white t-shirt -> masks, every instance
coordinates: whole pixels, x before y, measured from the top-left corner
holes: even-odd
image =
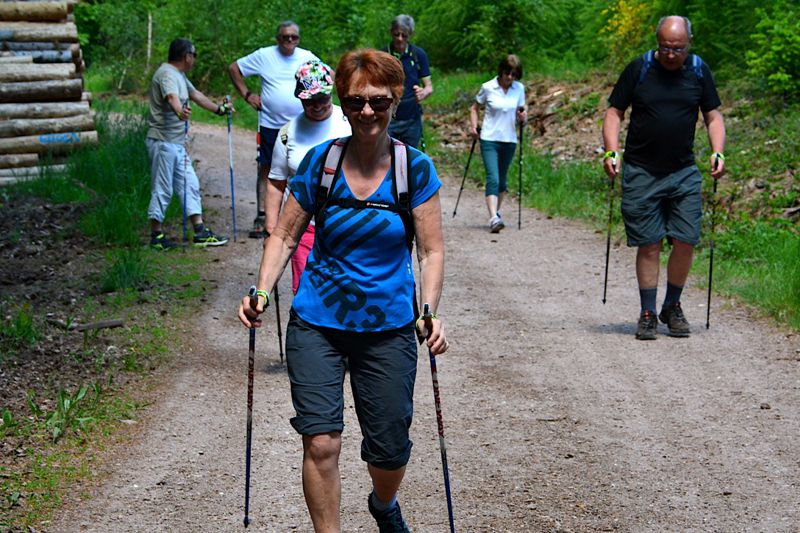
[[[513,81],[507,92],[503,90],[496,77],[484,83],[475,98],[478,103],[485,107],[484,118],[479,136],[482,140],[518,143],[516,128],[516,110],[525,105],[525,90],[523,84],[517,81]]]
[[[322,121],[311,120],[303,113],[290,120],[281,130],[273,148],[272,163],[268,177],[270,180],[284,181],[294,176],[298,167],[309,150],[327,140],[351,135],[351,124],[346,120],[340,107],[333,104],[331,116]],[[290,188],[285,187],[283,203],[287,200]],[[288,139],[284,145],[281,136],[285,131]]]
[[[237,60],[237,64],[243,76],[259,75],[261,79],[261,90],[262,108],[259,114],[259,126],[274,129],[280,128],[303,111],[300,101],[294,96],[294,92],[296,84],[295,73],[302,63],[318,59],[311,51],[297,47],[291,56],[284,56],[277,45],[267,47],[261,48],[248,55]]]

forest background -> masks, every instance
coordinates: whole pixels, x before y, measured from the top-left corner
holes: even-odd
[[[178,35],[192,39],[200,55],[190,78],[205,93],[220,96],[233,92],[226,68],[232,61],[260,47],[273,44],[277,23],[290,18],[300,24],[303,45],[334,66],[344,51],[359,47],[386,47],[391,19],[401,12],[413,14],[418,27],[411,41],[427,50],[437,89],[427,103],[429,115],[444,112],[463,114],[480,82],[492,75],[500,58],[509,51],[521,56],[528,80],[540,78],[595,85],[591,88],[571,87],[583,97],[570,99],[555,119],[567,120],[577,115],[602,117],[607,89],[627,62],[655,45],[654,27],[664,14],[682,14],[693,20],[693,50],[711,66],[723,98],[723,109],[728,125],[728,185],[722,187],[719,197],[724,205],[714,221],[722,232],[716,246],[730,261],[720,270],[719,289],[750,301],[782,321],[800,328],[800,247],[796,226],[800,216],[800,181],[796,175],[800,137],[800,4],[796,1],[733,0],[722,2],[699,0],[612,1],[586,0],[336,0],[305,2],[290,0],[227,0],[224,5],[208,0],[100,0],[81,2],[74,11],[87,61],[89,88],[94,92],[143,95],[153,72],[166,56],[169,42]],[[604,220],[604,183],[596,179],[594,163],[584,160],[557,165],[549,185],[541,177],[551,171],[547,153],[527,166],[539,175],[526,175],[525,187],[538,191],[527,196],[531,205],[558,215]],[[557,205],[578,188],[592,197],[570,208]],[[238,124],[255,128],[255,114],[239,105]],[[698,134],[699,161],[707,161],[705,134]],[[695,273],[707,267],[702,254]],[[247,81],[256,92],[259,82],[252,78]]]

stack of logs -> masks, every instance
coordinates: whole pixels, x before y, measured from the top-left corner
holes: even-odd
[[[83,90],[83,76],[84,64],[72,11],[78,0],[46,1],[0,1],[0,184],[40,174],[40,165],[51,164],[51,169],[58,170],[66,154],[78,146],[97,143],[97,134],[90,108],[91,95]]]

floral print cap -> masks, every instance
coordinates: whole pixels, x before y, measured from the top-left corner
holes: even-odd
[[[308,100],[318,96],[331,95],[334,82],[334,71],[326,64],[318,60],[313,61],[307,62],[300,66],[294,75],[297,81],[294,95],[301,100]]]

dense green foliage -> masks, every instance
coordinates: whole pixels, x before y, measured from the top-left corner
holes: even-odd
[[[502,55],[512,52],[521,55],[528,71],[549,72],[556,63],[561,71],[622,65],[654,43],[654,28],[661,15],[682,13],[693,20],[695,49],[718,72],[730,77],[746,74],[782,93],[793,91],[800,68],[798,8],[795,1],[782,0],[763,10],[760,0],[733,0],[721,3],[708,0],[616,0],[604,3],[598,0],[408,0],[330,0],[326,2],[295,2],[291,0],[229,1],[222,4],[208,0],[95,0],[78,4],[75,14],[87,60],[95,75],[104,71],[108,90],[141,90],[158,64],[166,59],[169,42],[179,35],[193,40],[200,54],[192,78],[201,89],[216,95],[231,91],[226,68],[235,59],[274,42],[275,29],[282,20],[291,19],[301,24],[302,44],[333,65],[343,51],[361,46],[382,47],[389,41],[388,29],[391,19],[401,11],[414,15],[418,26],[413,41],[427,49],[433,68],[493,71]],[[151,54],[148,59],[148,20],[152,20]]]

